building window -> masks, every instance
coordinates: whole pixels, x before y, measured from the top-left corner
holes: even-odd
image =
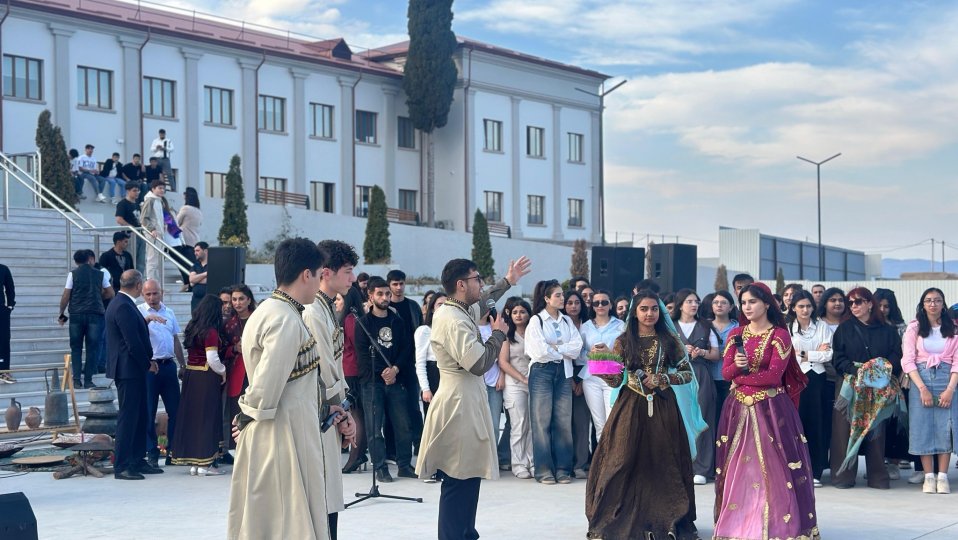
[[[333,139],[333,122],[334,106],[317,103],[310,103],[310,108],[312,123],[310,136],[329,139]]]
[[[113,72],[111,71],[88,67],[78,66],[77,71],[78,95],[78,105],[86,107],[105,109],[113,109],[112,94]]]
[[[355,125],[356,141],[372,144],[377,144],[377,113],[359,110],[355,112]]]
[[[334,184],[332,183],[314,181],[312,183],[312,191],[313,209],[321,212],[330,213],[334,213]]]
[[[528,224],[533,225],[544,225],[544,205],[545,197],[536,195],[528,195]]]
[[[398,146],[401,148],[414,149],[416,148],[415,135],[415,128],[411,119],[407,117],[398,117]]]
[[[484,149],[488,151],[498,152],[502,152],[502,122],[500,121],[488,119],[484,119]]]
[[[583,227],[583,215],[584,201],[581,199],[568,199],[569,207],[569,212],[568,227]]]
[[[485,216],[488,222],[502,222],[502,208],[503,192],[485,191]]]
[[[283,178],[267,177],[259,177],[258,189],[263,189],[280,192],[286,192],[286,187],[287,179]]]
[[[286,100],[283,98],[265,95],[260,95],[258,102],[258,129],[266,131],[285,133],[285,104]]]
[[[226,173],[219,173],[206,171],[204,175],[205,179],[206,191],[207,196],[214,198],[225,198],[225,193]]]
[[[233,126],[233,90],[219,88],[208,86],[204,86],[205,100],[205,122],[211,124]]]
[[[356,206],[355,213],[356,217],[367,217],[368,215],[370,197],[371,187],[369,186],[357,185],[355,193]]]
[[[3,55],[3,96],[40,101],[42,98],[42,60],[9,55]]]
[[[417,212],[417,191],[412,190],[399,189],[399,209],[404,211]]]
[[[582,163],[583,161],[583,156],[584,136],[581,134],[568,132],[569,156],[569,162]]]
[[[535,127],[531,126],[527,126],[527,155],[531,157],[544,157],[543,149],[544,133],[544,128]]]
[[[143,86],[143,114],[145,115],[168,118],[175,118],[175,81],[149,77],[144,77]]]

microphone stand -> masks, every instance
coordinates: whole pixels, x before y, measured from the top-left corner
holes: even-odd
[[[357,499],[344,505],[347,508],[364,501],[375,498],[383,498],[422,503],[423,499],[419,498],[389,495],[382,494],[379,490],[377,479],[377,472],[373,463],[372,485],[368,493],[355,493]],[[350,311],[355,317],[355,322],[362,330],[369,340],[370,344],[369,350],[370,354],[370,372],[374,378],[377,376],[375,372],[375,358],[377,355],[385,362],[388,367],[392,367],[392,363],[388,359],[380,348],[370,332],[361,319],[355,307],[351,307]],[[371,417],[368,421],[375,425],[376,412],[375,407],[375,398],[369,404],[363,403],[364,407],[368,405]],[[376,385],[375,378],[372,384]],[[399,384],[397,380],[394,384]],[[360,391],[362,395],[362,389]]]

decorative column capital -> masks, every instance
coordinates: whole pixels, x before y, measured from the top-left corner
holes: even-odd
[[[337,80],[341,87],[347,88],[351,88],[355,84],[357,83],[358,79],[357,77],[343,76],[338,76]]]
[[[182,55],[186,60],[191,61],[196,61],[203,57],[204,53],[197,49],[189,48],[185,47],[181,47],[180,50]]]
[[[289,70],[291,75],[294,79],[303,80],[309,77],[312,74],[309,71],[297,68],[290,68]]]
[[[387,96],[397,96],[400,92],[400,88],[391,86],[382,86],[381,89],[383,94]]]
[[[236,59],[242,70],[254,70],[258,68],[263,60],[262,58],[255,58],[257,59],[240,57]]]
[[[62,37],[70,37],[75,34],[75,29],[72,27],[58,23],[49,23],[48,26],[52,35]]]

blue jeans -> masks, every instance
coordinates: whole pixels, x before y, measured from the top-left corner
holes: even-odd
[[[104,316],[100,314],[71,314],[69,321],[69,334],[73,375],[74,382],[80,381],[82,374],[84,384],[91,383],[96,370],[104,324]],[[82,362],[82,354],[85,341],[87,353],[85,367]]]
[[[104,185],[106,181],[104,178],[97,175],[93,175],[92,173],[80,173],[79,176],[81,180],[81,190],[82,188],[82,181],[89,182],[93,187],[95,192],[98,194],[102,192]]]
[[[559,477],[571,475],[573,467],[572,404],[572,387],[569,379],[565,377],[563,362],[553,362],[548,364],[534,363],[530,365],[529,376],[530,414],[535,474],[537,481],[549,476]]]
[[[120,177],[98,177],[102,180],[101,187],[101,191],[105,196],[106,194],[102,186],[109,186],[110,197],[125,196],[125,182]]]
[[[402,467],[410,466],[412,454],[412,446],[407,404],[406,389],[398,382],[388,386],[382,380],[362,384],[362,395],[367,442],[375,470],[385,466],[385,444],[383,434],[384,420],[388,414],[393,427],[397,457],[397,466]],[[378,374],[373,375],[378,378]]]
[[[168,416],[167,439],[167,449],[173,440],[176,419],[180,398],[180,390],[176,360],[167,360],[158,364],[159,370],[156,374],[147,371],[146,381],[148,417],[146,429],[147,433],[146,446],[147,455],[154,458],[158,458],[159,452],[155,423],[159,399],[161,396]]]

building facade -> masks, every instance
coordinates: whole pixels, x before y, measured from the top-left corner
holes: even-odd
[[[49,108],[70,149],[95,144],[95,156],[101,161],[117,151],[125,163],[137,152],[146,160],[152,152],[147,147],[162,128],[175,146],[171,158],[179,190],[192,185],[204,197],[222,197],[231,156],[240,155],[247,201],[289,204],[338,215],[365,216],[372,185],[383,187],[394,220],[421,222],[433,215],[438,226],[468,232],[476,209],[485,212],[495,231],[506,231],[514,237],[556,241],[599,240],[600,105],[597,95],[605,75],[462,39],[454,57],[461,72],[447,126],[434,133],[436,157],[434,198],[428,197],[421,137],[407,116],[402,80],[403,44],[355,55],[343,40],[314,41],[205,16],[105,0],[11,0],[9,13],[0,24],[0,49],[4,61],[0,146],[5,154],[33,151],[37,115]]]

